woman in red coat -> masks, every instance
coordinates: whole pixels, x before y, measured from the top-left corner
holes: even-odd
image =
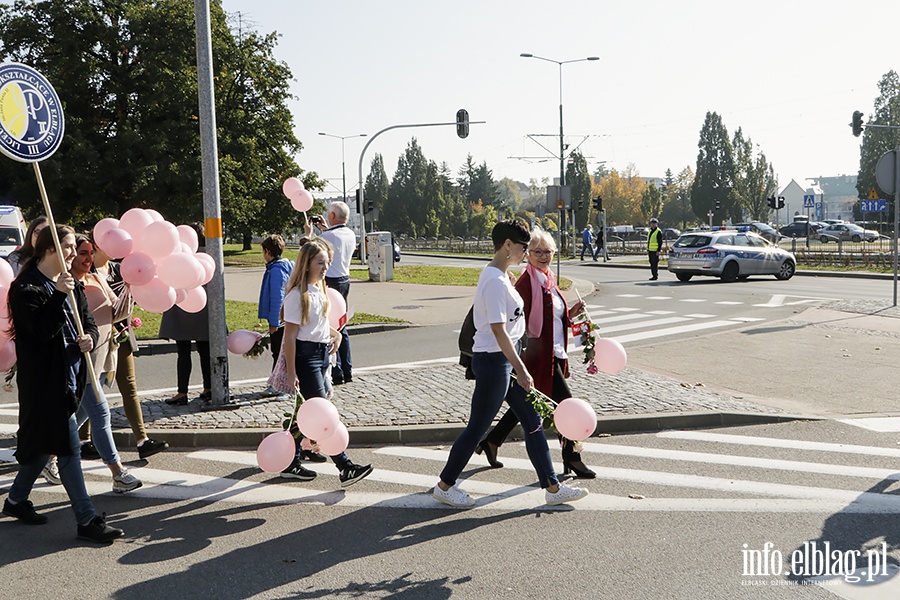
[[[524,300],[524,312],[526,319],[526,344],[522,360],[533,377],[535,388],[558,402],[572,396],[565,379],[569,376],[567,349],[567,342],[570,319],[581,313],[585,305],[580,301],[569,308],[557,285],[551,267],[556,245],[551,235],[545,231],[537,229],[532,232],[527,258],[528,263],[515,284],[516,289]],[[479,445],[478,452],[484,452],[491,466],[498,468],[504,466],[496,458],[499,447],[518,422],[513,411],[508,410],[495,427]],[[583,464],[580,453],[574,452],[574,442],[563,439],[562,454],[565,474],[572,472],[579,478],[595,478],[595,473]]]

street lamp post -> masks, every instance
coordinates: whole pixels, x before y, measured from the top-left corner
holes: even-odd
[[[563,72],[562,68],[564,64],[586,61],[597,61],[600,57],[594,56],[563,61],[560,61],[531,54],[532,53],[521,53],[520,57],[537,59],[557,64],[559,71],[559,96],[560,100],[559,107],[559,141],[560,181],[560,187],[565,186],[565,152],[563,118],[563,87],[562,78]],[[564,211],[561,211],[562,216],[560,220],[559,237],[560,252],[557,253],[557,271],[559,271],[559,262],[562,249],[562,232],[564,225]],[[573,237],[573,248],[575,243]]]
[[[319,135],[329,137],[337,138],[341,140],[342,164],[343,200],[346,204],[347,198],[345,162],[344,157],[344,140],[347,139],[368,136],[365,133],[345,136],[336,135],[323,132],[319,132]],[[362,211],[362,207],[357,207],[360,214]],[[361,181],[359,185],[363,185]]]

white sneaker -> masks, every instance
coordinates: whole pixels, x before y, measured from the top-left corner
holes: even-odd
[[[113,492],[118,493],[123,493],[135,490],[142,486],[142,482],[131,474],[126,468],[123,468],[121,472],[114,477],[113,486]]]
[[[442,490],[438,485],[434,485],[433,495],[434,498],[443,503],[455,507],[467,507],[474,504],[475,500],[466,493],[454,485],[447,491]]]
[[[59,474],[57,457],[52,455],[43,469],[42,474],[47,483],[53,485],[59,485],[62,483]]]
[[[545,490],[545,499],[547,505],[558,505],[569,502],[573,502],[581,499],[588,495],[588,490],[580,488],[567,486],[560,484],[559,489],[555,494]]]

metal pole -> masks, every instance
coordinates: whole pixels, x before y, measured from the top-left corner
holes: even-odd
[[[220,206],[214,90],[212,68],[212,53],[209,0],[195,0],[196,42],[203,194],[203,209],[205,221],[206,253],[212,257],[215,263],[215,272],[206,289],[210,348],[212,405],[221,407],[230,404],[226,331],[223,256],[223,230]]]
[[[343,196],[343,200],[346,204],[347,199],[346,188],[346,179],[345,164],[344,143],[344,139],[342,136],[341,140],[342,158],[342,176]]]
[[[900,146],[895,151],[895,158],[894,173],[895,177],[894,184],[894,225],[893,246],[892,250],[893,254],[893,305],[895,308],[898,304],[898,231],[900,231],[900,199]]]

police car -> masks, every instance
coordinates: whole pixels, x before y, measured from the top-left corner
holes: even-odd
[[[756,234],[742,228],[687,233],[680,236],[670,248],[667,269],[676,275],[679,281],[686,282],[696,275],[702,275],[719,277],[724,281],[744,280],[751,275],[772,275],[781,280],[788,280],[794,275],[796,268],[796,260],[793,254],[778,247]]]

